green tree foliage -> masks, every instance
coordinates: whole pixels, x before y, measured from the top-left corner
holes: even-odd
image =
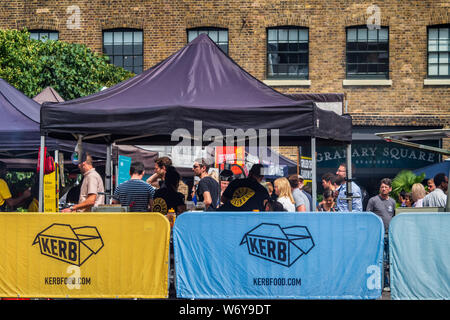
[[[412,185],[416,183],[421,183],[425,178],[425,173],[422,174],[418,176],[413,173],[412,171],[406,170],[401,170],[392,181],[392,196],[397,199],[400,192],[403,190],[406,192],[411,192]]]
[[[109,57],[95,52],[84,45],[51,40],[42,41],[30,39],[28,30],[0,30],[0,77],[29,97],[33,97],[49,86],[53,87],[65,100],[69,100],[92,94],[99,91],[104,86],[109,87],[135,75],[122,68],[109,64]]]

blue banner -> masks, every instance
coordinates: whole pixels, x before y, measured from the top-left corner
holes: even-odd
[[[394,217],[390,222],[389,235],[391,294],[391,299],[401,299],[405,300],[416,299],[450,299],[450,213],[425,213],[402,213]]]
[[[129,157],[120,155],[118,157],[118,180],[117,185],[119,185],[124,182],[128,181],[130,178],[130,170],[132,159],[133,158]]]
[[[373,213],[275,213],[224,212],[217,213],[187,212],[177,218],[173,231],[177,298],[222,299],[375,299],[381,297],[382,260],[384,229],[381,219]]]

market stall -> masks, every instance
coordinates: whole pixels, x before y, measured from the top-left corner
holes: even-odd
[[[295,145],[301,143],[311,143],[313,160],[313,177],[315,177],[315,142],[350,144],[352,123],[350,116],[337,114],[320,108],[312,101],[299,101],[278,92],[250,75],[225,54],[205,35],[201,35],[176,53],[141,74],[95,94],[62,103],[44,103],[41,112],[41,139],[44,146],[46,137],[69,139],[81,136],[85,142],[109,144],[127,144],[176,145],[182,143],[196,146],[209,145],[214,142],[224,145],[228,142],[237,143],[241,136],[237,137],[237,133],[243,133],[241,141],[252,143],[254,136],[258,138],[258,146],[265,142],[267,147],[274,142],[280,145]]]

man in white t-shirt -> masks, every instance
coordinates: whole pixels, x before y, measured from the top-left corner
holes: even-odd
[[[448,177],[443,173],[438,173],[433,179],[436,187],[434,191],[425,196],[423,200],[423,207],[445,207],[447,200],[447,195],[446,193],[448,189]]]

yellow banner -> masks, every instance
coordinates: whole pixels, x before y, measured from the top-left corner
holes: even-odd
[[[168,298],[168,281],[170,226],[168,220],[159,213],[90,213],[0,213],[0,297],[61,298]]]
[[[59,210],[58,204],[59,198],[59,192],[57,184],[58,180],[58,171],[56,170],[51,173],[44,175],[44,212],[58,212]]]

